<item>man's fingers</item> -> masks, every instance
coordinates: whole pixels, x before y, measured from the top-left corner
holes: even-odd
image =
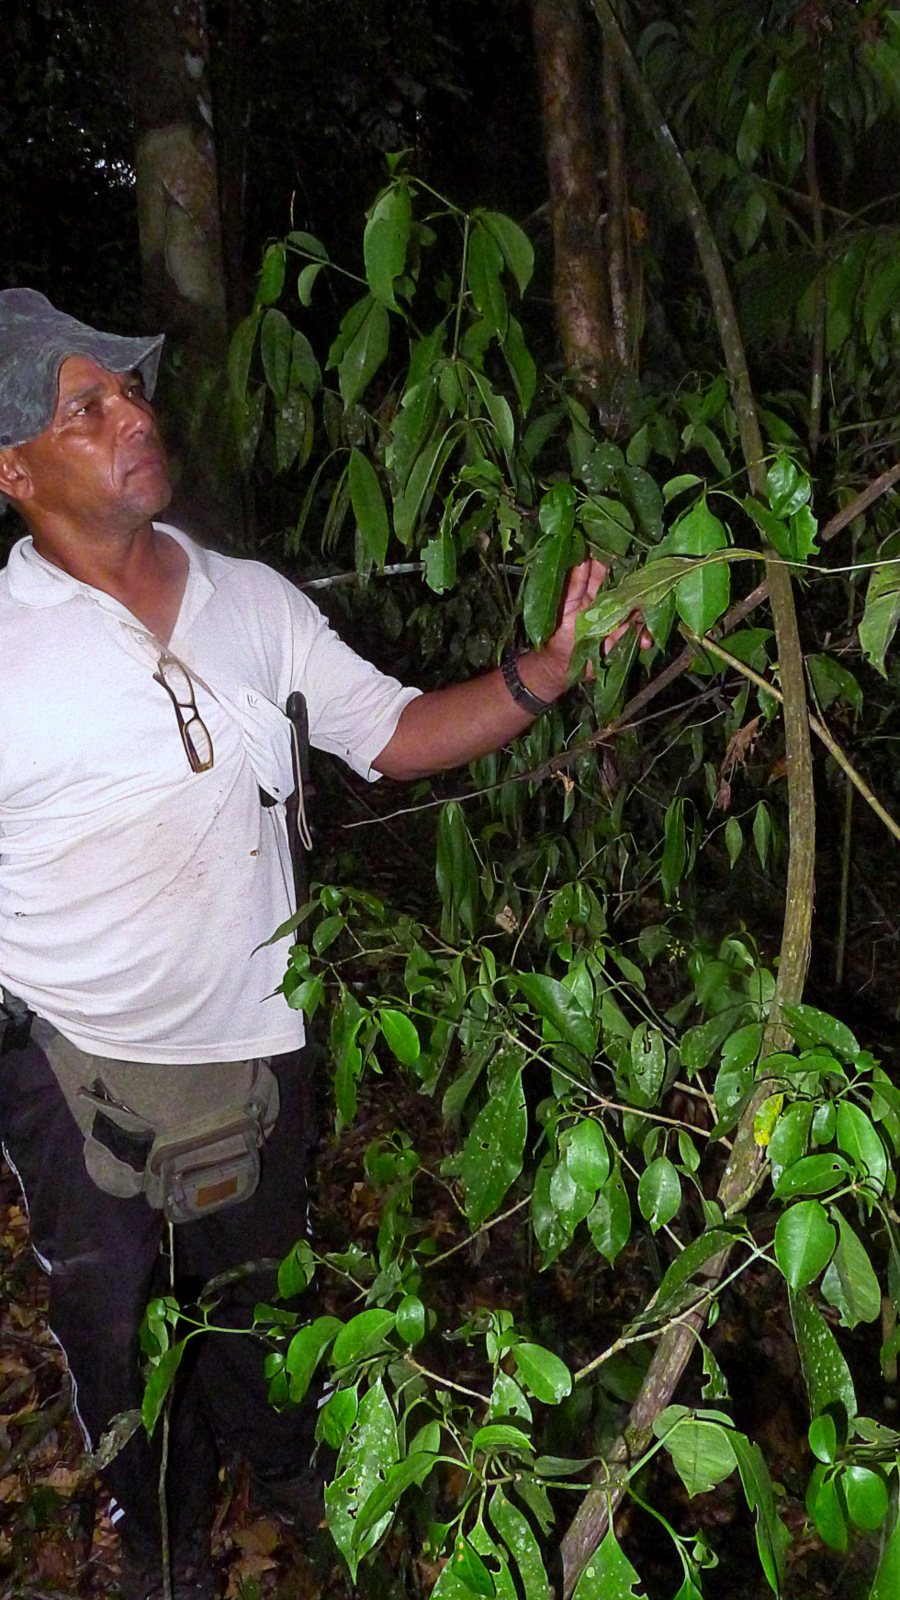
[[[643,613],[639,610],[634,610],[626,621],[619,625],[605,637],[603,649],[605,654],[609,654],[619,640],[632,628],[636,629],[640,628],[640,649],[650,648],[653,642],[650,632],[643,624]]]

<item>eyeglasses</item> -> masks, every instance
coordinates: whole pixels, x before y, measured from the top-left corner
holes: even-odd
[[[185,668],[173,657],[164,655],[159,658],[158,669],[153,675],[154,680],[162,685],[169,694],[175,709],[180,735],[192,771],[198,773],[211,769],[213,765],[213,747],[210,734],[198,711],[192,682]]]

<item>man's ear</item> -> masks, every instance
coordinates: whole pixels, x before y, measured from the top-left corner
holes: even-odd
[[[33,491],[32,477],[17,448],[11,447],[0,451],[0,492],[13,502],[21,502],[30,499]]]

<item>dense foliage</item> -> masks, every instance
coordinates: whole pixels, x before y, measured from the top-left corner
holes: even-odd
[[[258,450],[281,473],[303,468],[306,488],[287,549],[298,553],[316,525],[331,559],[343,548],[373,593],[398,540],[401,571],[420,566],[426,594],[406,621],[430,648],[482,666],[517,623],[536,645],[552,631],[567,568],[590,548],[615,574],[586,615],[576,672],[590,664],[591,679],[511,750],[475,765],[472,791],[444,804],[437,827],[435,918],[390,909],[368,889],[324,884],[278,937],[295,932],[283,992],[311,1018],[328,1002],[338,1127],[353,1121],[362,1074],[394,1064],[442,1108],[449,1153],[430,1171],[404,1131],[369,1148],[366,1173],[383,1198],[376,1246],[321,1253],[303,1240],[280,1269],[286,1302],[324,1270],[345,1282],[347,1310],[302,1323],[280,1306],[257,1308],[274,1404],[302,1400],[320,1363],[329,1366],[335,1391],[320,1413],[319,1436],[340,1453],[326,1499],[330,1529],[353,1574],[415,1491],[430,1551],[452,1554],[433,1591],[443,1596],[549,1594],[545,1557],[555,1520],[553,1490],[588,1482],[623,1398],[633,1394],[662,1330],[694,1314],[704,1377],[697,1404],[665,1406],[609,1483],[644,1502],[648,1463],[663,1449],[692,1498],[737,1471],[754,1521],[762,1570],[779,1593],[788,1537],[761,1449],[729,1415],[727,1379],[700,1330],[745,1272],[762,1264],[785,1283],[812,1419],[808,1511],[825,1542],[844,1549],[849,1529],[888,1526],[900,1435],[860,1411],[852,1369],[834,1328],[877,1322],[900,1285],[894,1161],[900,1147],[900,1090],[844,1024],[810,1005],[786,1009],[795,1049],[762,1052],[774,974],[747,926],[702,933],[692,881],[710,856],[718,879],[749,850],[763,872],[779,857],[785,828],[776,802],[750,794],[733,805],[732,786],[756,739],[773,738],[779,686],[770,673],[771,629],[751,626],[703,643],[728,612],[733,587],[752,588],[766,547],[821,581],[812,485],[798,432],[773,408],[766,505],[743,492],[732,401],[724,376],[688,378],[674,395],[644,395],[618,443],[599,436],[585,402],[565,383],[540,381],[517,313],[534,265],[529,238],[503,213],[459,211],[392,160],[393,175],[368,213],[361,275],[333,265],[322,242],[299,230],[267,248],[254,308],[232,343],[232,394],[248,466]],[[537,1338],[507,1305],[484,1306],[451,1328],[432,1270],[442,1259],[428,1223],[430,1199],[448,1190],[474,1239],[522,1212],[544,1272],[569,1250],[592,1277],[641,1250],[659,1280],[644,1304],[624,1304],[616,1336],[573,1374],[562,1320]],[[638,605],[653,633],[649,671],[677,629],[692,647],[690,718],[675,708],[652,784],[635,733],[620,735],[614,781],[597,754],[622,709],[637,644],[632,633],[604,660],[601,640]],[[607,1395],[599,1439],[574,1460],[547,1447],[546,1407],[569,1406],[576,1386],[590,1382]],[[852,577],[869,592],[860,638],[879,671],[897,620],[895,567],[857,563]],[[722,1173],[737,1127],[751,1101],[753,1141],[767,1154],[766,1199],[745,1215],[760,1178],[725,1203]],[[184,1344],[177,1305],[152,1306],[147,1338],[158,1359],[144,1411],[153,1425]],[[639,1576],[610,1530],[574,1589],[579,1599],[630,1593]],[[683,1570],[682,1599],[699,1594],[715,1552],[657,1501]],[[826,649],[807,658],[812,689],[824,705],[862,703],[858,679]],[[323,278],[337,274],[351,298],[321,366],[312,341]],[[888,1538],[872,1595],[890,1593],[900,1542]],[[889,1368],[900,1343],[891,1319],[881,1352]],[[454,1377],[453,1343],[465,1347],[465,1384]],[[695,707],[712,699],[718,713],[710,732]],[[208,1304],[187,1339],[215,1319]]]

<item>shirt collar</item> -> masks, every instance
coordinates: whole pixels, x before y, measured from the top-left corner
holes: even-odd
[[[6,571],[9,593],[17,604],[39,608],[54,607],[81,593],[107,610],[134,621],[130,612],[111,596],[78,579],[50,562],[35,550],[32,537],[28,534],[14,545],[9,555]],[[190,563],[184,596],[175,631],[181,635],[189,626],[215,589],[207,553],[180,529],[168,524],[154,522],[155,529],[168,535],[185,550]]]

